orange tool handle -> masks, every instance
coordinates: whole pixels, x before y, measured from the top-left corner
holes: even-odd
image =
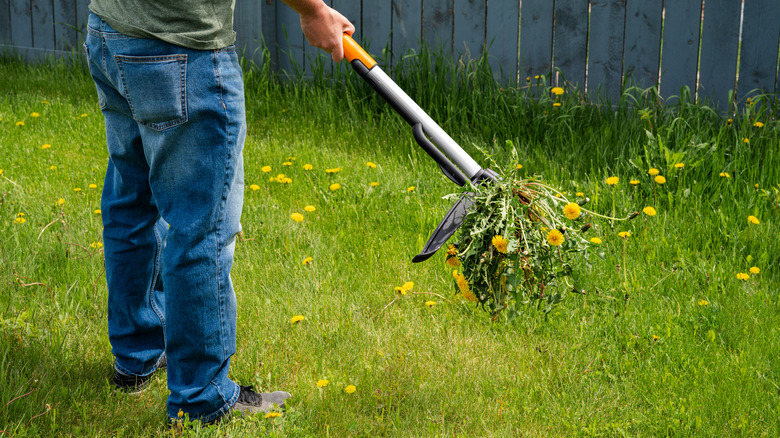
[[[351,63],[353,60],[357,59],[363,63],[368,70],[378,63],[348,34],[343,34],[343,46],[345,58]]]

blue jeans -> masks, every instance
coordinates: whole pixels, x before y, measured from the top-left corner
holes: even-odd
[[[210,51],[192,50],[152,39],[131,38],[114,30],[93,13],[88,20],[88,36],[84,46],[105,120],[109,159],[101,203],[108,298],[108,329],[116,370],[127,375],[147,376],[155,371],[165,353],[168,369],[168,416],[175,419],[180,409],[194,419],[210,421],[226,413],[238,398],[239,386],[228,378],[230,359],[236,348],[236,301],[230,275],[243,201],[243,147],[246,131],[243,78],[234,47]]]

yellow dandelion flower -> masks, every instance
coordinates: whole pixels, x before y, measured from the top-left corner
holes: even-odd
[[[661,172],[656,168],[651,168],[648,170],[648,174],[651,176],[655,176],[659,174]]]
[[[569,219],[573,220],[579,217],[581,213],[581,209],[579,205],[575,203],[569,203],[565,205],[563,211],[565,216]]]
[[[674,166],[674,167],[680,169],[678,168],[682,168],[686,165],[685,164],[681,162],[682,163],[676,163]]]
[[[302,222],[304,218],[302,214],[295,212],[297,213],[292,213],[290,216],[290,218],[296,222]]]
[[[312,205],[308,205],[304,207],[304,210],[308,212],[313,212],[317,209]]]
[[[553,87],[551,90],[552,94],[559,96],[563,94],[564,94],[564,89],[561,87]]]
[[[654,334],[653,337],[652,335],[654,341],[660,340],[662,338],[659,336]]]
[[[432,306],[436,305],[436,301],[428,300],[430,301],[426,301],[425,304],[428,307],[434,307]]]
[[[491,241],[493,246],[501,253],[506,254],[508,250],[508,240],[506,239],[500,235],[495,235],[492,239]]]
[[[91,248],[99,249],[103,247],[103,244],[100,242],[92,242],[90,245]]]
[[[618,236],[622,238],[626,238],[626,239],[630,237],[631,236],[631,232],[629,231],[622,231],[618,233]]]
[[[292,179],[288,177],[285,177],[278,181],[281,183],[284,184],[290,184],[292,183]]]
[[[613,186],[619,183],[619,177],[615,176],[611,176],[613,177],[608,177],[606,180],[606,184],[609,185]]]
[[[702,299],[698,301],[698,305],[701,306],[708,306],[710,304],[709,301]]]
[[[749,269],[750,273],[755,274],[753,275],[758,274],[760,273],[760,269],[758,267],[754,266]]]
[[[561,107],[561,103],[559,102],[555,102],[551,105],[554,107]]]
[[[47,149],[51,148],[51,144],[43,144],[41,147],[41,149]]]
[[[2,175],[3,171],[3,169],[0,169],[0,175]]]
[[[720,175],[718,176],[726,178],[730,178],[730,174],[726,172],[722,172],[718,174]]]
[[[516,170],[517,169],[519,170],[523,168],[523,165],[521,164],[517,164],[516,166]]]
[[[352,394],[356,391],[356,387],[353,385],[349,385],[345,387],[344,392],[348,394]]]
[[[642,210],[643,212],[644,213],[649,216],[655,216],[656,214],[656,210],[651,206],[647,206]]]
[[[752,215],[749,215],[747,219],[749,223],[756,224],[760,224],[760,222],[758,218]]]
[[[657,175],[654,179],[654,180],[657,184],[661,185],[666,183],[666,181],[665,177],[661,175]]]
[[[41,115],[37,112],[33,112],[29,115],[32,117],[36,118],[40,116]]]
[[[292,317],[290,321],[291,324],[295,324],[304,320],[305,320],[305,317],[302,315],[296,315]]]
[[[583,197],[585,194],[582,192],[576,192],[575,196],[576,195],[578,197]]]
[[[262,172],[264,173],[268,173],[272,171],[272,170],[271,166],[263,166],[261,169]]]
[[[601,239],[597,237],[594,237],[590,239],[590,242],[594,244],[598,245],[602,244],[602,239]]]
[[[415,190],[415,187],[413,186],[411,186],[407,188],[407,192],[411,192]]]
[[[744,143],[749,144],[750,142],[749,138],[743,138],[742,141]]]
[[[338,183],[333,183],[335,184],[331,184],[329,187],[330,190],[333,191],[339,190],[341,187],[342,186]]]
[[[286,160],[289,161],[295,161],[296,159],[296,157],[292,156],[286,157]]]
[[[178,412],[177,416],[179,419],[183,418],[184,414],[183,410],[180,409]]]
[[[326,169],[325,172],[330,174],[339,172],[343,169],[341,168],[329,168],[331,169]]]
[[[316,384],[318,386],[316,387],[322,388],[326,387],[329,383],[329,380],[325,379],[320,379],[322,380],[318,380]]]
[[[15,218],[13,222],[18,224],[22,224],[26,222],[26,219],[23,217],[19,216]]]
[[[55,165],[53,165],[49,167],[49,170],[56,170],[57,168],[57,166]]]
[[[461,262],[457,256],[458,255],[447,255],[447,257],[445,261],[447,265],[456,268],[461,266]]]
[[[65,199],[63,198],[59,198],[56,203],[57,205],[61,205],[65,204]]]
[[[312,263],[313,262],[313,258],[311,257],[306,257],[302,262],[303,265],[308,265]]]
[[[303,165],[303,170],[312,170],[313,168],[313,166],[312,165],[307,163]]]
[[[371,187],[375,187],[379,186],[379,183],[378,182],[372,182],[369,184]]]
[[[737,279],[745,281],[749,279],[750,277],[750,275],[746,273],[739,273],[735,275]]]
[[[727,124],[728,126],[729,124],[729,126],[733,124],[733,119],[730,118],[726,120]]]
[[[87,115],[89,114],[83,113],[79,116],[82,118],[85,118],[89,116]]]
[[[97,184],[92,183],[87,186],[91,189],[96,189],[98,187]]]
[[[371,168],[375,168],[377,167],[375,163],[371,162],[368,162],[366,163],[367,167]]]
[[[23,121],[20,121],[16,122],[15,126],[20,127],[20,126],[24,126],[25,125]]]
[[[410,291],[414,286],[414,283],[412,282],[405,282],[401,287],[402,290],[406,292]]]
[[[753,125],[753,126],[758,128],[762,128],[764,127],[764,123],[760,122],[761,121],[756,121]]]
[[[630,180],[629,183],[630,184],[635,186],[640,184],[640,181],[638,180]]]
[[[292,166],[293,164],[292,162],[288,161],[282,163],[283,166]]]
[[[562,233],[558,230],[556,229],[551,229],[547,235],[547,241],[550,245],[557,246],[561,245],[564,241],[564,237]]]
[[[75,192],[79,192],[83,190],[79,187],[77,187],[73,189]]]
[[[93,213],[97,215],[101,215],[102,214],[102,210],[98,209],[94,210]]]
[[[264,418],[268,419],[271,418],[276,418],[281,416],[282,414],[278,412],[269,412],[265,414]]]
[[[249,186],[250,189],[254,191],[260,190],[260,186],[256,184],[253,184]]]

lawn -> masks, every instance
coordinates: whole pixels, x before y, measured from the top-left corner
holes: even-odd
[[[780,287],[780,127],[774,102],[764,96],[741,102],[738,114],[723,117],[703,104],[692,104],[686,94],[663,106],[651,90],[630,90],[610,107],[591,105],[569,87],[559,96],[533,77],[521,90],[495,86],[483,63],[435,63],[435,70],[424,53],[395,70],[398,81],[482,166],[540,179],[561,191],[562,197],[585,200],[587,237],[602,240],[575,263],[583,291],[564,290],[563,300],[547,314],[531,304],[510,322],[504,313],[493,316],[459,294],[443,250],[421,265],[411,262],[452,202],[442,197],[459,191],[414,142],[409,127],[345,67],[313,81],[280,81],[261,70],[247,68],[248,136],[245,149],[245,205],[232,275],[238,299],[238,345],[231,372],[235,380],[262,390],[287,390],[294,395],[281,417],[245,416],[211,427],[168,428],[165,417],[165,372],[155,377],[150,390],[138,396],[114,394],[110,382],[113,361],[106,333],[106,291],[101,248],[100,192],[107,159],[102,119],[91,79],[79,63],[30,66],[6,59],[0,62],[0,310],[0,434],[11,436],[574,436],[780,436]],[[636,211],[641,214],[630,222],[604,219],[595,214],[623,218]]]

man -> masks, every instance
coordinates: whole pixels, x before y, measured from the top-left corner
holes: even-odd
[[[236,348],[236,301],[230,277],[236,235],[240,230],[243,190],[242,152],[246,131],[243,80],[234,46],[233,17],[235,0],[91,0],[85,49],[105,120],[109,158],[102,199],[104,248],[108,291],[108,333],[115,359],[114,386],[129,393],[143,390],[156,370],[167,365],[169,396],[167,404],[169,418],[174,419],[181,412],[204,422],[213,422],[233,411],[264,412],[276,405],[283,407],[288,392],[258,394],[250,387],[240,386],[228,378],[230,359]],[[282,0],[300,14],[302,29],[309,43],[330,53],[334,61],[343,60],[342,35],[355,31],[347,19],[320,0]]]

